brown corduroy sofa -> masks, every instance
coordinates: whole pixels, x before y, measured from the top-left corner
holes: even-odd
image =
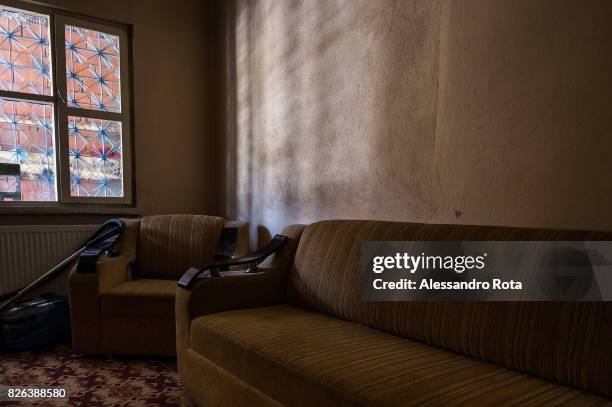
[[[223,228],[234,227],[238,229],[235,254],[242,255],[248,253],[248,223],[227,221],[219,217],[199,215],[165,215],[145,217],[138,219],[125,219],[126,228],[117,244],[119,257],[102,257],[97,264],[96,274],[79,274],[74,267],[69,276],[69,291],[71,308],[72,342],[74,352],[93,354],[127,354],[172,355],[176,354],[175,333],[175,304],[176,282],[186,267],[195,264],[204,264],[211,260],[216,250]]]
[[[292,226],[282,232],[291,238],[261,274],[249,275],[231,272],[221,277],[202,279],[190,290],[178,288],[176,301],[179,374],[188,395],[203,406],[348,406],[363,405],[400,406],[530,406],[553,405],[590,406],[609,405],[612,394],[612,302],[422,302],[370,303],[360,301],[359,249],[362,240],[612,240],[612,234],[599,232],[580,232],[458,225],[432,225],[371,221],[325,221],[304,227]]]

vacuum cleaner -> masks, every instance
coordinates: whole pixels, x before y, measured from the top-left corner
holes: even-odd
[[[125,227],[124,222],[119,219],[110,219],[94,232],[80,248],[47,272],[0,304],[0,351],[8,351],[25,350],[50,346],[56,343],[69,334],[70,318],[68,299],[66,296],[50,293],[41,295],[33,299],[22,299],[29,291],[58,275],[78,258],[78,272],[83,273],[94,273],[99,256],[110,249],[118,240]]]

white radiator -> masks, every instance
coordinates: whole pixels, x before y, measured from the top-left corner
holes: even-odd
[[[35,226],[0,226],[0,295],[18,290],[42,275],[81,246],[86,239],[97,227],[92,225],[39,225]],[[44,284],[37,292],[50,291],[48,292],[66,293],[66,283],[67,271],[53,280]]]

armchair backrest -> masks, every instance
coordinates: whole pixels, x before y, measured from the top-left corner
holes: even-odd
[[[160,215],[141,218],[137,255],[137,266],[139,275],[147,278],[178,279],[188,267],[201,265],[211,260],[215,252],[224,223],[224,219],[219,217],[200,215]]]

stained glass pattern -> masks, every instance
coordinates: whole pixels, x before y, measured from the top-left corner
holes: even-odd
[[[82,197],[123,197],[122,157],[121,122],[115,121],[69,116],[68,120],[69,134],[69,156],[70,164],[71,196]]]
[[[52,95],[50,44],[49,17],[5,8],[0,6],[0,89],[11,91],[42,95]]]
[[[29,102],[0,98],[0,200],[29,201],[57,201],[56,184],[54,128],[53,105],[40,102]],[[12,173],[13,168],[17,170],[18,176]]]
[[[114,35],[70,25],[65,25],[66,64],[67,90],[67,106],[80,108],[114,112],[121,112],[120,63],[119,37]]]

